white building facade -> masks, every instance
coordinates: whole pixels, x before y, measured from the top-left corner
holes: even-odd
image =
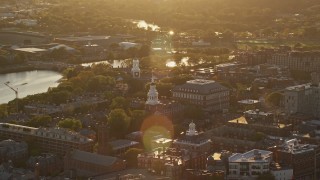
[[[140,73],[141,71],[139,65],[139,60],[137,59],[133,59],[132,64],[132,69],[131,70],[133,78],[140,78]]]
[[[261,174],[267,173],[270,172],[270,164],[272,160],[272,152],[270,151],[260,150],[254,149],[252,150],[242,154],[238,153],[234,154],[233,155],[229,157],[229,174],[227,177],[228,180],[241,180],[245,179],[252,180],[256,178]]]

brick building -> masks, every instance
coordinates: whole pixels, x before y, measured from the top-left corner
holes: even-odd
[[[317,177],[319,177],[320,158],[317,154],[319,149],[318,145],[306,144],[300,144],[297,139],[293,139],[285,141],[280,145],[272,148],[269,150],[272,150],[274,154],[274,160],[277,162],[291,166],[293,169],[293,174],[295,179],[318,179],[314,177],[315,173],[315,161],[317,164],[316,163],[317,171]]]
[[[174,148],[168,148],[163,151],[163,148],[159,148],[151,153],[143,153],[138,155],[138,167],[141,168],[151,169],[153,171],[157,174],[172,178],[173,179],[179,179],[182,177],[184,169],[205,169],[206,163],[207,154],[202,154],[198,152],[190,152],[186,150],[182,150]]]
[[[115,157],[101,155],[83,151],[78,150],[74,150],[74,151],[68,153],[64,158],[64,170],[67,171],[71,170],[75,172],[77,176],[83,176],[87,177],[96,175],[118,171],[122,170],[126,168],[126,163],[125,161]]]
[[[184,149],[191,151],[204,153],[206,152],[208,153],[211,149],[211,140],[208,138],[204,136],[206,135],[202,132],[198,133],[198,131],[196,131],[195,124],[196,123],[191,122],[189,125],[189,129],[185,134],[181,134],[178,138],[179,139],[174,140],[173,145],[173,146],[177,148]]]
[[[176,86],[172,89],[174,99],[183,102],[201,107],[205,110],[208,111],[216,111],[225,109],[229,108],[229,91],[227,88],[212,80],[197,79],[195,80],[191,80],[186,82],[185,84]]]
[[[34,142],[40,147],[42,151],[54,153],[59,155],[63,155],[69,151],[75,149],[86,151],[92,151],[94,143],[93,140],[81,135],[78,133],[70,131],[66,129],[60,128],[36,128],[6,123],[0,123],[0,136],[7,138],[10,138],[16,140],[29,140]]]

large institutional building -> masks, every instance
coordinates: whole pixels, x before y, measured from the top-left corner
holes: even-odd
[[[309,72],[318,71],[319,73],[320,69],[320,55],[319,57],[320,52],[300,52],[290,51],[292,52],[281,53],[277,53],[267,60],[267,63],[272,64],[288,67],[291,70],[299,70]]]
[[[195,80],[191,80],[186,82],[185,84],[174,87],[172,91],[173,93],[173,98],[177,100],[198,106],[202,107],[204,110],[209,111],[216,111],[226,109],[229,107],[229,91],[227,88],[212,80],[196,79]]]
[[[294,86],[288,87],[285,89],[284,96],[284,106],[286,113],[291,114],[298,113],[302,113],[307,115],[311,115],[319,119],[320,115],[320,89],[319,82],[318,78],[319,78],[317,74],[313,74],[312,83],[305,84]]]
[[[92,152],[94,143],[93,140],[74,132],[61,128],[36,128],[6,123],[0,123],[0,136],[5,138],[17,140],[31,140],[37,144],[40,147],[42,151],[54,153],[60,155],[64,155],[71,150],[75,149]]]

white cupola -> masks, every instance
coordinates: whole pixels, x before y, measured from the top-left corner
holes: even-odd
[[[158,92],[156,88],[156,84],[154,80],[154,76],[152,72],[151,85],[150,83],[150,88],[148,92],[147,97],[146,105],[156,105],[160,104],[160,101],[158,99]]]
[[[198,132],[196,131],[196,127],[195,123],[191,122],[189,125],[189,129],[186,133],[186,135],[191,136],[198,135]]]

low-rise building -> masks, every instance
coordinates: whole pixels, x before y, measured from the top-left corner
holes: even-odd
[[[207,154],[203,154],[174,148],[169,148],[165,149],[163,148],[159,148],[153,152],[147,153],[143,153],[138,155],[138,167],[141,168],[151,169],[153,171],[157,174],[172,178],[173,179],[177,179],[181,178],[185,169],[204,169],[206,165],[206,158]]]
[[[275,177],[275,180],[290,180],[294,179],[293,173],[293,169],[290,167],[286,166],[282,166],[278,163],[271,163],[270,167],[270,171],[273,176]]]
[[[110,142],[109,143],[114,153],[120,155],[125,153],[128,149],[132,148],[137,147],[139,146],[139,142],[123,139],[117,139],[119,140],[115,140]]]
[[[173,145],[173,146],[177,148],[184,149],[188,150],[188,151],[205,153],[210,151],[211,147],[211,140],[205,136],[206,135],[202,132],[200,132],[196,131],[196,127],[195,123],[191,122],[189,125],[189,129],[185,134],[181,134],[178,138],[179,139],[174,140]]]
[[[27,143],[23,142],[17,142],[13,140],[9,139],[0,142],[0,163],[5,162],[6,162],[9,160],[13,161],[14,163],[18,161],[22,161],[26,159],[28,155],[28,147]]]
[[[46,176],[55,175],[59,173],[63,170],[63,164],[62,159],[60,159],[57,155],[48,153],[44,153],[38,156],[34,156],[30,157],[26,163],[26,164],[28,168],[29,169],[33,171],[37,168],[37,171],[39,171],[39,175],[42,176]]]
[[[274,152],[274,156],[275,162],[279,162],[279,163],[291,166],[293,170],[293,175],[295,179],[317,179],[313,176],[315,175],[315,162],[316,164],[317,162],[316,167],[320,167],[320,158],[317,154],[318,150],[318,145],[306,144],[302,144],[296,139],[289,139],[291,140],[287,140],[282,144],[272,148],[270,149]],[[319,171],[317,171],[316,170],[317,174],[319,174]]]
[[[272,161],[272,152],[263,150],[254,149],[252,150],[242,154],[240,153],[236,153],[229,157],[229,172],[228,179],[231,180],[240,180],[245,178],[248,179],[252,179],[256,178],[261,174],[268,173],[270,170],[270,164]]]
[[[122,170],[126,168],[126,163],[125,161],[115,157],[101,155],[83,151],[75,150],[73,151],[68,153],[64,158],[64,170],[67,171],[74,171],[76,174],[76,176],[84,176],[86,177],[93,176],[106,173],[109,173]]]

